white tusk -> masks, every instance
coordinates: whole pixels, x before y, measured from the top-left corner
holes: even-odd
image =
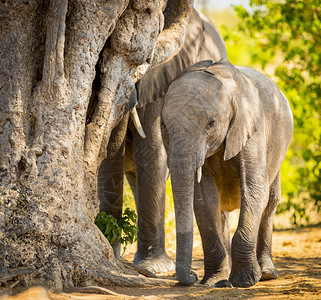
[[[146,138],[146,136],[142,127],[139,117],[137,113],[136,107],[134,107],[131,112],[131,116],[135,126],[140,136],[144,139]]]
[[[169,170],[167,167],[166,174],[165,181],[167,181],[169,177]]]
[[[197,170],[197,182],[200,183],[202,176],[202,167],[199,167]]]

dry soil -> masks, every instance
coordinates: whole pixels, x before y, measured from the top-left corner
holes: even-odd
[[[56,300],[83,299],[81,300],[96,299],[156,299],[261,299],[321,299],[321,225],[312,227],[296,229],[275,231],[273,234],[273,254],[275,264],[279,273],[279,278],[275,280],[260,282],[253,287],[245,289],[240,288],[222,289],[207,287],[197,284],[191,287],[184,287],[176,285],[174,274],[161,274],[160,277],[172,279],[174,283],[167,286],[155,287],[151,288],[107,287],[114,295],[106,295],[95,293],[53,293],[42,287],[34,287],[17,294],[17,288],[6,292],[0,296],[0,300],[45,300],[49,299]],[[200,278],[203,276],[203,267],[201,243],[198,232],[196,232],[194,243],[193,262],[192,267],[198,273]],[[128,261],[132,261],[136,246],[132,245],[123,258]],[[169,254],[174,258],[175,254],[175,250],[170,247]]]

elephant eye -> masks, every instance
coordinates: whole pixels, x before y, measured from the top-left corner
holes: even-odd
[[[208,121],[207,127],[210,128],[214,127],[215,123],[215,120],[212,116]]]

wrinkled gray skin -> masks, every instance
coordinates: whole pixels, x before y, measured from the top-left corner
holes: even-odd
[[[144,130],[146,134],[146,140],[140,137],[133,126],[127,114],[124,117],[113,131],[108,146],[108,157],[102,164],[99,171],[98,181],[100,204],[100,210],[118,217],[122,214],[123,182],[124,171],[134,193],[138,214],[138,247],[134,263],[153,272],[165,272],[174,270],[175,266],[172,260],[168,258],[165,249],[164,218],[165,202],[165,187],[168,171],[166,163],[167,158],[162,139],[160,127],[160,117],[164,96],[170,83],[187,67],[203,59],[210,59],[217,61],[227,56],[224,42],[215,27],[201,14],[194,10],[191,16],[187,29],[184,45],[178,54],[169,61],[148,71],[139,83],[131,96],[132,105],[138,99],[137,109]],[[115,242],[113,246],[116,257],[119,257],[120,247]]]
[[[271,248],[273,217],[280,198],[280,167],[285,155],[292,135],[293,123],[290,107],[284,95],[270,79],[255,70],[244,67],[236,67],[226,62],[220,62],[212,65],[208,60],[194,66],[171,84],[165,97],[162,113],[162,130],[167,151],[173,191],[176,219],[177,241],[176,264],[176,276],[181,283],[188,285],[196,281],[197,276],[191,269],[193,234],[193,209],[201,235],[204,253],[205,274],[201,283],[214,284],[222,286],[250,287],[260,280],[277,278],[277,272],[272,261]],[[229,261],[229,244],[221,215],[222,210],[230,211],[240,207],[239,223],[231,244],[231,268]],[[200,183],[196,181],[197,168],[202,167],[203,173]]]

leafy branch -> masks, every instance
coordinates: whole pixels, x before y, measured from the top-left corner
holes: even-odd
[[[292,142],[282,167],[282,187],[283,195],[288,200],[279,206],[277,213],[293,211],[291,222],[295,225],[299,223],[309,223],[310,219],[307,208],[312,204],[314,212],[321,212],[321,193],[320,189],[321,179],[321,79],[321,35],[320,0],[288,0],[284,1],[274,0],[250,0],[251,9],[246,9],[241,6],[234,7],[240,20],[237,33],[228,37],[236,43],[235,36],[241,35],[256,43],[251,49],[252,63],[260,64],[262,68],[273,74],[273,78],[286,95],[291,105],[294,117],[294,132]]]
[[[130,209],[131,208],[126,208],[124,212],[122,217],[116,218],[111,215],[109,215],[105,212],[100,212],[95,219],[95,223],[109,241],[111,245],[117,241],[124,246],[123,252],[121,256],[124,254],[128,245],[134,243],[137,239],[138,226],[137,225],[137,215],[135,211]]]

